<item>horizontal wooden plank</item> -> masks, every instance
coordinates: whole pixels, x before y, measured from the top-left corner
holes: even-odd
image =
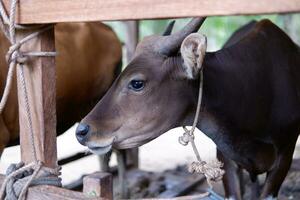
[[[296,12],[300,12],[300,0],[260,0],[258,1],[248,0],[166,0],[20,0],[20,4],[18,8],[20,15],[17,16],[17,22],[23,24],[49,23],[62,22],[87,21],[118,20],[143,19],[172,18],[200,16],[236,15],[245,14],[258,14],[279,13]],[[4,0],[6,6],[9,4],[10,0]]]
[[[51,186],[44,185],[42,186],[38,186],[30,187],[27,192],[27,198],[25,199],[44,200],[108,200],[103,198],[97,197],[92,197],[80,192],[73,191],[62,188]],[[0,187],[3,182],[5,178],[6,177],[1,174],[0,175]]]

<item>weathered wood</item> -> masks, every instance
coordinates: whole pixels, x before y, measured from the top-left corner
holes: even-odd
[[[125,39],[126,53],[126,59],[127,63],[130,62],[133,57],[135,50],[139,40],[139,21],[135,20],[136,21],[125,21],[124,23],[126,35]],[[127,157],[126,163],[127,165],[130,161],[133,165],[133,167],[138,168],[139,164],[139,156],[138,158],[139,152],[138,148],[133,148],[131,149],[126,150],[126,159]]]
[[[33,127],[35,150],[37,155],[37,159],[44,162],[45,165],[49,167],[56,167],[57,163],[56,136],[56,114],[55,110],[56,106],[56,98],[55,100],[56,92],[55,83],[56,78],[55,71],[55,57],[40,57],[30,59],[24,67],[24,74],[29,106],[30,107],[32,127]],[[26,108],[26,102],[22,82],[20,78],[20,75],[22,71],[19,66],[17,69],[17,76],[19,111],[20,135],[21,153],[22,161],[29,163],[34,161],[33,148],[31,144],[30,129]],[[21,51],[25,52],[34,51],[55,51],[54,40],[54,30],[50,29],[22,46]],[[19,38],[31,32],[26,31],[18,32],[17,38]]]
[[[126,33],[125,38],[126,54],[127,63],[130,62],[133,57],[136,47],[138,43],[139,37],[139,21],[124,21],[125,31]]]
[[[186,179],[187,180],[180,181],[180,184],[179,184],[168,190],[167,190],[159,195],[158,197],[161,198],[170,198],[177,197],[183,195],[187,193],[193,188],[205,180],[205,177],[203,176],[201,177],[194,177]]]
[[[108,173],[98,172],[84,177],[83,182],[83,192],[89,197],[101,197],[107,199],[113,199],[112,182],[112,175]]]
[[[180,17],[203,16],[228,15],[249,14],[276,13],[299,12],[300,10],[300,0],[261,0],[253,2],[252,0],[242,0],[238,1],[234,0],[203,0],[199,1],[191,0],[128,0],[70,0],[27,0],[25,1],[20,1],[21,5],[18,7],[21,11],[17,18],[18,23],[24,24],[43,23],[65,22],[80,21],[118,20],[146,19],[163,18],[175,18]],[[8,5],[10,0],[4,0],[5,4]]]
[[[69,163],[80,159],[94,154],[90,153],[92,152],[80,152],[76,153],[72,155],[65,158],[63,158],[59,160],[58,161],[58,165],[64,165]]]
[[[30,187],[27,192],[27,198],[25,199],[44,200],[106,200],[105,198],[95,197],[89,197],[85,194],[81,192],[71,191],[66,189],[53,186],[48,186],[44,185],[42,186],[38,186]],[[0,175],[0,176],[0,187],[3,182],[5,177],[6,176]]]

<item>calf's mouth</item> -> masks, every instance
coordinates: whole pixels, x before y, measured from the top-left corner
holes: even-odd
[[[114,138],[108,140],[99,142],[98,140],[98,142],[92,141],[86,143],[86,145],[92,153],[99,155],[100,155],[104,154],[108,152],[112,149],[113,144],[115,140],[115,137],[112,137]]]

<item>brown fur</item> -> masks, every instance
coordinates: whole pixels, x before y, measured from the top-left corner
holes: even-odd
[[[203,63],[203,102],[197,127],[201,130],[216,143],[218,149],[228,160],[233,161],[249,172],[253,180],[258,174],[267,173],[267,177],[259,198],[275,198],[286,175],[291,163],[294,147],[300,131],[300,49],[282,30],[268,20],[263,20],[249,26],[245,32],[239,32],[236,39],[232,39],[226,47],[218,51],[206,53]],[[199,66],[197,69],[197,62],[187,62],[183,60],[190,58],[180,54],[180,49],[170,55],[162,55],[153,50],[153,43],[159,37],[151,36],[142,41],[138,46],[134,59],[121,74],[104,97],[96,106],[81,122],[79,130],[89,130],[82,134],[78,131],[77,140],[97,153],[107,152],[111,147],[120,148],[129,148],[141,145],[157,137],[172,128],[179,126],[192,124],[194,117],[197,103],[199,84]],[[129,87],[132,80],[144,81],[144,88],[137,92]],[[192,43],[196,44],[193,52],[200,43],[193,39]],[[191,73],[187,74],[186,67],[190,67]],[[240,194],[236,193],[234,197],[240,198]],[[194,67],[187,64],[195,63]],[[234,186],[233,191],[239,186]],[[191,54],[196,57],[197,53]]]
[[[93,23],[62,23],[55,26],[55,43],[58,54],[56,59],[57,79],[57,133],[62,133],[88,113],[95,105],[105,93],[116,77],[115,72],[119,66],[121,59],[121,44],[116,35],[109,27],[99,22]],[[16,81],[14,80],[13,90],[10,93],[8,101],[0,120],[0,128],[1,132],[0,143],[0,155],[6,145],[17,140],[19,135],[18,110],[17,100]],[[1,32],[0,37],[0,92],[3,93],[7,72],[7,64],[4,57],[9,46],[8,42]]]

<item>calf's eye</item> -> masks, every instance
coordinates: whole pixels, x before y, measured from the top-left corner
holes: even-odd
[[[145,84],[143,80],[131,80],[129,84],[129,89],[131,89],[135,91],[141,91],[144,87]]]

